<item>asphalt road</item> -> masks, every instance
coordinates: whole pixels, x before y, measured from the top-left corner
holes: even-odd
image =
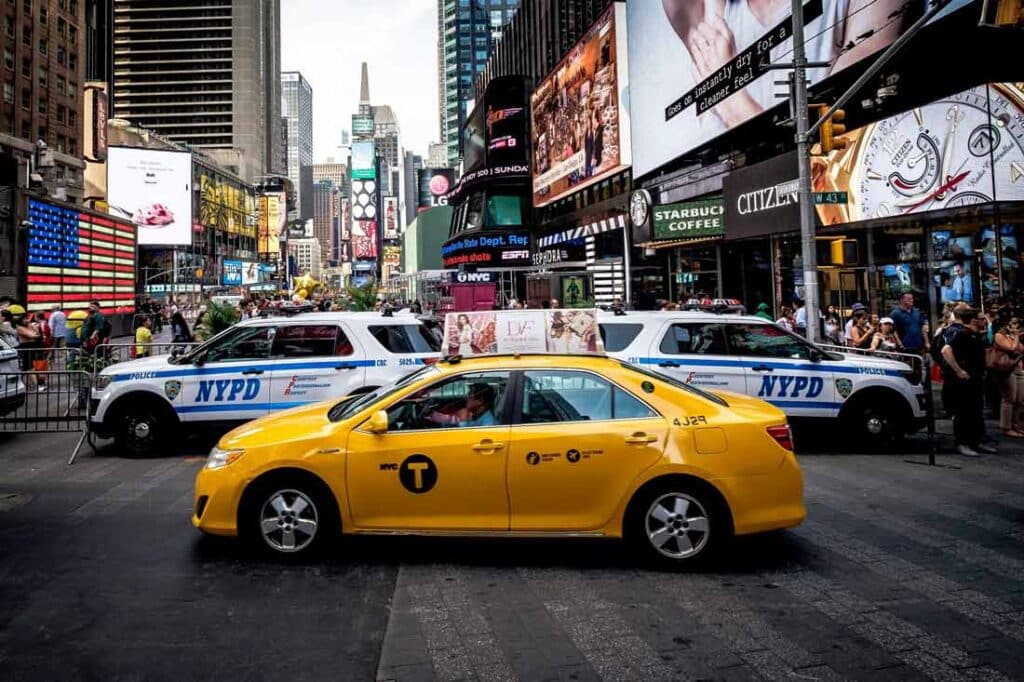
[[[346,541],[327,557],[307,566],[272,562],[250,554],[236,542],[201,537],[189,524],[192,479],[203,459],[186,456],[149,460],[123,459],[107,447],[66,467],[73,434],[0,437],[0,674],[5,680],[222,679],[356,680],[421,679],[895,679],[992,680],[1024,678],[1024,446],[1006,445],[1000,455],[974,460],[945,456],[938,461],[962,468],[922,467],[923,455],[803,455],[810,520],[798,529],[741,540],[701,572],[680,574],[645,571],[616,543],[600,541],[499,541],[375,538]]]

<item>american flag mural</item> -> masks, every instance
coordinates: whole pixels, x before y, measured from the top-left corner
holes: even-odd
[[[31,198],[28,210],[27,289],[27,310],[48,310],[56,303],[65,309],[86,308],[91,300],[98,300],[105,313],[134,313],[134,297],[137,232],[134,224]]]

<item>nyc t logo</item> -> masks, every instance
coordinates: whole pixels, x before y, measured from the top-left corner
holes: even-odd
[[[262,382],[258,379],[222,379],[220,380],[206,380],[200,381],[197,394],[193,402],[218,402],[240,400],[247,401],[255,399],[259,394]]]
[[[765,397],[816,398],[821,394],[824,384],[823,379],[819,377],[793,376],[764,376],[757,397]]]

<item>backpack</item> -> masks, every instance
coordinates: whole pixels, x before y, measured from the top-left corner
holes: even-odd
[[[931,340],[930,353],[933,362],[940,366],[944,366],[945,362],[944,358],[942,356],[942,349],[946,346],[945,333],[946,329],[944,328],[938,330],[933,336]]]

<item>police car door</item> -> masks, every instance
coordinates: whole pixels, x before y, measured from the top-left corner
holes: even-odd
[[[651,354],[644,364],[659,372],[666,374],[686,383],[708,390],[723,390],[746,394],[746,376],[743,363],[729,356],[722,323],[717,321],[707,322],[678,322],[668,323],[659,339],[655,339]]]
[[[831,417],[837,414],[839,406],[836,402],[833,373],[827,364],[815,360],[813,348],[803,339],[774,325],[749,322],[733,322],[725,325],[727,339],[731,352],[741,358],[746,368],[747,394],[767,401],[780,408],[789,416],[806,417]]]
[[[246,421],[268,413],[270,408],[269,353],[274,330],[272,326],[238,326],[224,334],[197,356],[192,367],[183,366],[179,406],[175,408],[184,421]]]
[[[302,324],[283,324],[276,329],[271,350],[273,366],[271,373],[272,410],[279,410],[342,396],[364,386],[366,364],[362,350],[354,345],[356,341],[344,328],[333,322]]]

